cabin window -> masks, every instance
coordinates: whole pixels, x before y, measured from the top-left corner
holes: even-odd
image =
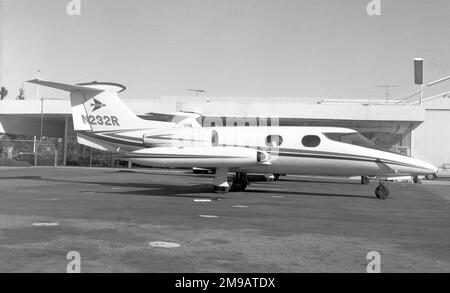
[[[211,143],[212,141],[212,146],[218,146],[219,144],[219,136],[217,131],[215,130],[213,131],[212,132],[212,136]]]
[[[302,142],[303,146],[307,147],[312,148],[318,147],[320,145],[321,141],[320,137],[316,135],[308,135],[304,137],[303,136]]]
[[[269,135],[266,139],[266,146],[271,147],[277,147],[281,146],[283,142],[283,138],[281,136],[277,135]]]

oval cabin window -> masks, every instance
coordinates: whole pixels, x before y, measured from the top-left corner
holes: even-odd
[[[215,130],[213,131],[212,132],[212,139],[211,137],[212,146],[217,147],[219,144],[219,136],[217,131]]]
[[[307,147],[314,148],[320,145],[321,141],[320,137],[315,135],[308,135],[303,138],[302,141],[303,146]]]
[[[266,145],[270,147],[277,147],[281,146],[283,142],[283,138],[281,136],[277,135],[271,135],[266,138]]]

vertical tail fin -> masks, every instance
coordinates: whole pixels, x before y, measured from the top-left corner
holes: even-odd
[[[172,123],[150,121],[142,119],[135,115],[119,98],[118,93],[126,89],[119,84],[105,83],[92,83],[76,85],[71,85],[51,82],[38,80],[33,80],[29,83],[32,83],[45,86],[70,92],[70,97],[74,127],[76,131],[91,131],[95,132],[123,130],[137,130],[149,128],[164,128],[171,127]]]

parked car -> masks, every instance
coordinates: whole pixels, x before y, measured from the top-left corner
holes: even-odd
[[[450,164],[446,163],[448,164],[444,164],[440,167],[438,167],[438,171],[436,174],[428,175],[427,174],[426,179],[431,180],[433,180],[437,178],[450,178]]]

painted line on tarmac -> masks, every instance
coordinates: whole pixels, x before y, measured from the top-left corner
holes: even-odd
[[[213,201],[210,199],[195,199],[192,201],[200,203],[209,203]]]
[[[35,199],[38,201],[60,201],[60,199],[56,198],[43,198],[39,199]]]
[[[88,191],[82,191],[79,193],[86,195],[96,195],[97,193],[98,192]]]
[[[218,218],[218,216],[212,215],[199,215],[199,217],[204,218],[212,218],[210,219]]]
[[[150,242],[149,246],[151,247],[158,248],[164,248],[168,249],[177,248],[181,247],[181,245],[177,243],[167,242]]]
[[[55,227],[59,226],[59,223],[33,223],[32,226],[37,227]]]
[[[247,206],[235,205],[235,206],[232,207],[234,208],[238,208],[245,209],[249,207]]]
[[[280,199],[285,197],[283,196],[272,196],[272,198],[279,198]]]

